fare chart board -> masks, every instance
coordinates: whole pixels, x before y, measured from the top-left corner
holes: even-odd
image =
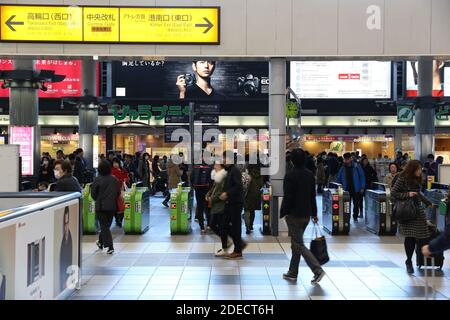
[[[0,5],[0,41],[11,42],[52,42],[75,43],[132,43],[155,44],[220,44],[220,7],[112,7],[90,6],[61,6],[39,5]]]

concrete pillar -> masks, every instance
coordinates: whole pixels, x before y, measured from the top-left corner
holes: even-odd
[[[402,146],[402,134],[403,132],[401,128],[395,128],[394,135],[394,149],[396,153],[399,150],[403,151]]]
[[[278,151],[271,148],[270,152],[271,160],[279,162],[279,170],[270,177],[272,186],[271,222],[271,227],[272,235],[278,236],[279,226],[278,227],[279,217],[279,208],[283,195],[283,183],[285,172],[286,159],[285,158],[286,146],[285,142],[286,126],[286,114],[285,110],[286,100],[286,60],[282,58],[271,58],[269,64],[269,80],[270,84],[269,91],[269,126],[271,139],[277,139],[279,143]],[[278,129],[278,134],[273,131]]]
[[[427,155],[431,153],[434,154],[435,148],[435,113],[434,104],[432,100],[433,80],[433,60],[430,58],[420,58],[418,64],[418,101],[415,113],[415,159],[425,161]]]
[[[98,105],[82,103],[79,110],[79,147],[83,149],[84,153],[84,157],[86,160],[87,169],[93,169],[93,136],[98,134]],[[82,60],[82,83],[83,93],[87,93],[88,95],[93,96],[96,94],[96,65],[94,60]]]
[[[33,167],[34,175],[37,176],[40,164],[40,128],[38,123],[39,113],[39,109],[38,90],[34,88],[20,88],[10,87],[9,112],[9,120],[10,126],[29,126],[34,127],[34,162]],[[13,65],[15,70],[35,70],[35,61],[27,59],[14,60]]]

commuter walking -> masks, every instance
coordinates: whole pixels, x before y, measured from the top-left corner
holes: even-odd
[[[227,173],[224,189],[219,198],[220,199],[226,202],[225,207],[225,213],[227,224],[231,224],[230,234],[234,243],[234,251],[224,258],[235,260],[234,259],[242,259],[242,252],[247,245],[242,239],[241,232],[242,234],[242,220],[241,216],[243,207],[243,192],[242,177],[241,173],[234,163],[230,164],[231,159],[227,158],[227,162],[225,165],[225,169]],[[226,157],[226,151],[223,156]]]
[[[318,194],[322,194],[324,186],[326,185],[326,173],[324,163],[324,161],[322,157],[318,157],[317,160],[317,171],[316,176],[317,192]]]
[[[118,209],[118,199],[121,193],[121,187],[117,178],[111,175],[112,169],[108,161],[102,161],[99,165],[98,169],[99,175],[94,181],[91,187],[91,195],[95,202],[95,209],[97,218],[100,224],[100,231],[99,238],[96,242],[99,249],[107,248],[107,254],[114,254],[114,249],[112,235],[110,229],[113,218],[116,214]]]
[[[244,216],[246,227],[246,233],[249,234],[253,231],[253,226],[255,218],[255,210],[261,210],[261,189],[263,185],[263,179],[261,175],[261,170],[259,164],[250,164],[247,166],[248,174],[250,179],[244,201]]]
[[[344,153],[344,164],[340,169],[336,178],[336,182],[343,185],[343,190],[348,191],[353,203],[353,217],[355,222],[357,222],[359,215],[360,203],[362,200],[362,196],[365,189],[365,178],[364,173],[361,167],[355,162],[354,162],[350,153]]]
[[[222,246],[214,255],[218,257],[223,257],[229,254],[228,253],[227,250],[229,246],[228,239],[228,227],[225,215],[225,201],[221,200],[220,196],[223,192],[227,175],[227,172],[224,165],[217,162],[214,166],[214,170],[211,171],[211,180],[214,182],[212,188],[208,192],[206,196],[206,201],[210,204],[210,208],[211,222],[210,224],[211,228],[216,235],[220,237]]]
[[[63,160],[58,160],[55,162],[54,175],[57,180],[56,185],[54,191],[59,192],[81,192],[82,189],[78,181],[72,174],[72,166],[69,161]]]
[[[192,186],[195,192],[196,204],[196,215],[195,217],[198,221],[201,230],[201,234],[205,234],[207,230],[205,227],[205,216],[206,214],[207,228],[210,229],[210,221],[209,212],[206,200],[206,196],[210,187],[211,183],[211,168],[204,163],[200,165],[193,165],[192,176],[191,180]]]
[[[150,191],[151,189],[151,183],[150,185],[151,177],[150,156],[148,153],[144,153],[142,156],[141,160],[139,161],[138,170],[139,177],[140,177],[144,187],[147,187]]]
[[[166,191],[166,195],[165,199],[162,204],[167,207],[169,207],[168,203],[170,200],[170,190],[173,189],[177,188],[179,181],[180,183],[181,173],[178,166],[173,162],[172,158],[171,157],[168,161],[167,167],[168,177],[168,187]]]
[[[385,176],[384,181],[385,185],[386,183],[391,190],[393,186],[394,179],[399,173],[399,169],[396,163],[394,162],[393,162],[389,164],[389,173]]]
[[[121,196],[123,200],[123,192],[127,190],[127,185],[129,182],[129,176],[128,171],[121,166],[121,162],[117,157],[113,159],[112,174],[112,176],[116,177],[119,182],[121,189],[121,193],[120,198]],[[124,215],[124,211],[120,212],[118,211],[115,216],[115,222],[118,227],[121,228],[122,226]]]
[[[394,201],[405,200],[409,198],[413,198],[417,213],[416,218],[405,222],[399,221],[399,231],[401,235],[405,237],[404,244],[407,260],[405,261],[407,272],[410,274],[414,273],[412,258],[416,245],[420,248],[426,244],[427,240],[431,237],[427,224],[425,212],[421,205],[422,201],[427,207],[433,207],[432,203],[427,198],[421,194],[422,174],[422,167],[420,161],[416,160],[410,160],[406,166],[404,171],[400,173],[391,193]]]
[[[128,171],[129,177],[129,181],[128,185],[130,188],[131,184],[137,181],[137,168],[136,168],[132,158],[132,156],[127,154],[126,156],[125,154],[124,169]]]
[[[315,184],[315,179],[311,171],[305,168],[306,155],[302,149],[294,149],[291,154],[291,159],[294,165],[294,170],[286,173],[283,186],[284,196],[282,204],[280,217],[285,217],[291,239],[292,255],[288,272],[282,275],[284,279],[293,281],[297,280],[301,256],[303,256],[308,266],[314,274],[311,284],[318,284],[324,276],[325,273],[317,259],[304,244],[303,235],[311,218],[314,223],[318,223]]]

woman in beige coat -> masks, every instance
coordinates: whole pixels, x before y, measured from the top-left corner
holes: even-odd
[[[170,190],[176,188],[177,188],[177,186],[180,181],[181,173],[179,169],[178,165],[174,164],[173,160],[169,157],[167,166],[168,184],[166,193],[166,197],[162,204],[167,207],[169,207],[168,203],[170,200]]]

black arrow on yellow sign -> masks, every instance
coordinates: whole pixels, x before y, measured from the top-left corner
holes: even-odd
[[[14,25],[24,25],[24,22],[12,21],[16,16],[17,15],[12,15],[5,23],[12,31],[16,31],[13,26]]]
[[[196,24],[195,27],[206,27],[205,31],[202,33],[206,33],[210,31],[214,25],[210,22],[210,20],[205,17],[203,18],[206,22],[206,24]]]

